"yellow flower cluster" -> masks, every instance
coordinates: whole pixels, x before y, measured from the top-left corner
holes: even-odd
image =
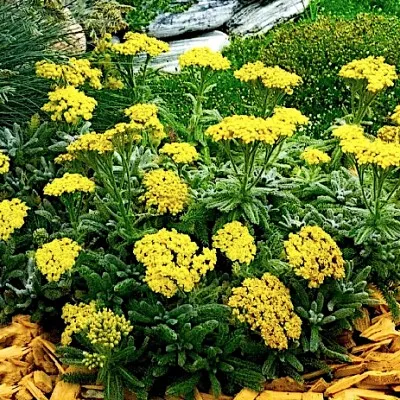
[[[67,146],[67,152],[74,157],[80,152],[95,152],[101,154],[108,152],[113,151],[113,144],[105,134],[99,134],[92,132],[80,136],[74,141]]]
[[[90,322],[92,315],[96,313],[96,304],[93,300],[90,304],[81,303],[77,305],[66,304],[62,309],[62,317],[66,325],[66,327],[61,337],[61,344],[65,346],[70,345],[72,341],[72,335],[80,332],[86,329],[86,328]]]
[[[24,223],[24,219],[27,215],[27,210],[29,209],[24,202],[16,198],[10,200],[4,200],[0,202],[0,240],[7,241],[14,232],[17,229],[21,228]]]
[[[36,63],[36,74],[40,77],[57,81],[64,84],[73,86],[75,87],[83,85],[87,80],[91,86],[96,89],[101,89],[102,87],[100,79],[102,75],[101,70],[91,67],[90,61],[86,59],[81,59],[71,58],[68,63],[69,64],[63,65],[57,64],[53,62],[41,61]]]
[[[96,353],[89,353],[85,351],[84,350],[83,355],[84,357],[82,361],[83,365],[87,367],[89,371],[90,370],[91,370],[104,367],[104,365],[106,360],[106,356],[102,354]]]
[[[378,136],[377,134],[378,139],[379,139],[385,142],[391,143],[395,143],[400,144],[400,126],[384,126],[378,130]]]
[[[302,159],[309,165],[316,165],[320,164],[329,163],[331,160],[330,156],[324,152],[320,150],[311,148],[306,148],[301,155],[301,159]]]
[[[90,179],[79,174],[73,173],[64,173],[63,177],[54,179],[52,182],[47,184],[44,188],[44,194],[52,196],[60,196],[66,193],[82,192],[89,193],[94,192],[95,188],[95,183]]]
[[[161,169],[157,169],[146,173],[143,179],[143,184],[146,189],[146,193],[139,199],[146,202],[146,208],[150,210],[153,206],[157,208],[157,213],[162,214],[171,213],[173,216],[182,211],[189,202],[189,190],[187,184],[181,180],[179,176],[174,172]]]
[[[366,58],[358,60],[354,60],[348,64],[342,67],[339,73],[341,77],[354,80],[363,80],[367,85],[367,90],[373,93],[378,92],[386,88],[394,85],[394,81],[398,78],[395,67],[386,63],[384,57],[375,57],[371,56]]]
[[[99,345],[111,349],[117,346],[120,342],[123,336],[127,336],[133,328],[129,321],[126,320],[125,316],[119,316],[113,313],[110,309],[104,308],[103,310],[99,311],[91,316],[89,325],[88,326],[87,337],[93,345]]]
[[[106,33],[101,37],[96,40],[95,43],[94,53],[103,53],[111,49],[113,45],[112,40],[112,36],[110,33]]]
[[[288,240],[284,242],[288,261],[295,273],[297,275],[305,279],[309,282],[308,286],[311,288],[317,288],[324,282],[325,278],[330,277],[337,279],[345,278],[344,262],[341,251],[336,243],[329,234],[319,227],[315,226],[305,226],[300,230],[298,234],[290,234]]]
[[[125,86],[122,80],[112,76],[108,76],[104,84],[104,87],[111,90],[120,90],[124,88]]]
[[[137,124],[140,129],[144,130],[148,133],[152,140],[156,141],[160,141],[167,136],[166,135],[164,128],[157,115],[158,113],[158,107],[153,104],[143,104],[139,103],[124,110],[125,115],[130,118],[131,124]]]
[[[141,53],[145,53],[151,56],[151,57],[155,57],[165,52],[169,52],[169,45],[165,42],[159,40],[155,38],[150,37],[145,34],[139,33],[129,32],[124,35],[125,42],[121,43],[116,43],[111,46],[111,48],[113,51],[122,55],[129,55],[134,56]]]
[[[380,138],[373,140],[369,139],[364,135],[364,131],[362,127],[355,125],[343,125],[333,130],[333,135],[340,139],[340,145],[344,153],[352,154],[360,165],[373,164],[385,169],[392,167],[400,167],[400,144],[398,143],[384,141]]]
[[[62,121],[64,120],[68,123],[74,124],[78,123],[80,119],[89,120],[93,117],[93,112],[97,104],[96,100],[86,95],[72,86],[56,88],[54,91],[47,93],[50,101],[43,106],[42,110],[46,112],[52,113],[51,118],[54,121]]]
[[[10,165],[10,158],[5,154],[1,151],[0,152],[0,175],[5,174],[9,171]]]
[[[58,282],[60,279],[62,274],[72,269],[79,254],[82,248],[74,241],[68,238],[63,238],[61,239],[56,239],[51,242],[45,244],[40,248],[36,252],[35,258],[37,267],[42,274],[45,275],[49,282]]]
[[[241,287],[237,287],[232,290],[232,294],[227,304],[233,309],[233,313],[241,322],[249,324],[252,330],[259,331],[267,346],[274,349],[283,350],[288,348],[290,339],[299,339],[301,332],[301,319],[295,314],[289,291],[279,279],[269,273],[265,273],[261,279],[253,278],[248,278],[244,280]]]
[[[188,235],[179,233],[173,229],[170,231],[164,228],[153,234],[149,234],[135,244],[134,253],[138,261],[142,263],[146,268],[145,282],[149,285],[150,289],[167,297],[172,297],[180,290],[186,292],[190,292],[199,281],[203,275],[209,271],[214,269],[216,264],[216,251],[204,248],[202,254],[196,255],[198,248],[196,243],[192,242]]]
[[[226,70],[230,68],[230,61],[219,52],[214,51],[207,47],[198,47],[189,50],[183,54],[179,58],[179,64],[181,68],[184,68],[193,66],[198,67],[209,68],[213,70]]]
[[[128,123],[122,122],[123,123],[118,123],[112,128],[105,131],[103,135],[107,140],[112,141],[116,141],[124,143],[139,142],[142,138],[141,134],[140,134],[143,129],[143,125],[137,123],[132,121]]]
[[[300,125],[304,125],[308,123],[308,118],[302,115],[300,111],[291,108],[277,107],[272,117],[265,119],[258,117],[243,115],[236,115],[224,118],[221,122],[206,129],[206,135],[210,136],[215,141],[236,139],[248,144],[256,141],[260,141],[272,146],[280,137],[284,136],[289,137],[293,135],[296,130]]]
[[[398,125],[400,125],[400,105],[397,105],[395,109],[393,114],[390,117],[391,120]]]
[[[254,240],[247,227],[238,221],[233,221],[233,222],[225,224],[223,228],[219,229],[213,237],[213,247],[219,249],[226,254],[227,258],[232,261],[238,261],[241,263],[250,264],[256,253],[256,247]]]
[[[238,79],[244,82],[255,81],[260,80],[266,88],[280,90],[288,94],[292,94],[295,87],[299,86],[303,82],[302,78],[295,74],[284,70],[278,66],[270,67],[265,66],[262,62],[258,61],[257,62],[245,64],[242,68],[234,72],[234,76]]]
[[[168,155],[175,163],[180,164],[186,164],[191,163],[195,161],[199,158],[199,154],[194,146],[188,143],[167,143],[160,149],[159,153]]]

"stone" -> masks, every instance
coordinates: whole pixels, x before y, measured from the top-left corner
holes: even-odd
[[[170,42],[170,51],[155,58],[152,63],[152,67],[167,72],[174,73],[179,71],[178,59],[180,55],[194,47],[208,47],[215,51],[220,51],[229,44],[229,37],[225,33],[218,31],[214,31],[189,39],[183,39]]]
[[[265,33],[279,23],[289,19],[303,12],[307,7],[311,0],[277,0],[265,5],[261,1],[256,1],[244,6],[234,14],[227,24],[228,29],[231,34],[242,35],[246,36]]]
[[[177,37],[188,33],[214,30],[226,24],[233,16],[240,3],[240,0],[200,0],[185,11],[180,13],[166,13],[158,15],[155,19],[149,26],[147,30],[149,35],[159,38],[166,38]]]

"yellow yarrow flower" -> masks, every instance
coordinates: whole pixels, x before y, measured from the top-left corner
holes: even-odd
[[[167,143],[160,149],[159,153],[168,155],[176,164],[188,164],[198,160],[199,156],[198,152],[194,146],[188,143]]]
[[[317,165],[321,164],[328,163],[331,161],[331,157],[327,154],[319,149],[308,148],[306,149],[305,149],[301,155],[301,159],[302,159],[309,165]]]
[[[64,121],[71,124],[77,124],[81,119],[86,120],[90,120],[93,116],[93,112],[97,104],[96,100],[86,95],[72,86],[68,86],[61,88],[57,88],[53,91],[48,93],[48,95],[50,102],[46,103],[41,109],[46,112],[52,113],[51,118],[52,121]]]
[[[345,274],[344,262],[341,250],[329,234],[319,227],[315,226],[307,226],[302,228],[298,234],[291,233],[288,240],[284,244],[287,256],[288,262],[293,269],[295,274],[305,279],[310,283],[307,285],[311,288],[317,288],[324,282],[325,278],[330,277],[337,279],[344,278]]]
[[[180,290],[186,292],[190,292],[199,281],[203,275],[215,268],[216,262],[216,251],[205,248],[202,253],[197,255],[198,247],[196,243],[192,242],[188,235],[179,233],[173,229],[170,231],[164,228],[153,234],[146,235],[136,243],[133,251],[138,261],[142,263],[146,268],[145,282],[149,285],[150,289],[167,297],[172,297]]]
[[[390,117],[390,118],[395,124],[400,125],[400,105],[397,105],[395,109],[393,114]]]
[[[104,86],[106,89],[115,90],[120,90],[124,88],[125,86],[122,80],[112,76],[108,76],[104,84]]]
[[[384,57],[375,57],[371,56],[366,58],[358,60],[354,60],[341,68],[338,76],[352,80],[358,80],[365,81],[367,90],[370,92],[375,93],[384,90],[385,88],[394,86],[394,81],[398,79],[396,71],[396,67],[385,63]]]
[[[113,145],[108,136],[104,134],[100,134],[93,132],[91,132],[80,136],[72,142],[67,146],[67,152],[75,158],[79,152],[94,152],[100,154],[102,154],[113,151],[114,149]]]
[[[65,173],[62,178],[55,178],[52,182],[47,184],[44,188],[44,194],[52,196],[60,196],[66,193],[82,192],[87,193],[91,193],[95,191],[95,183],[88,178],[78,174]]]
[[[83,358],[82,362],[85,367],[89,370],[91,370],[104,367],[106,359],[106,356],[102,354],[96,353],[89,353],[85,351],[83,353]]]
[[[116,43],[111,45],[111,50],[118,54],[134,56],[143,53],[145,53],[152,57],[155,57],[163,53],[168,52],[170,48],[168,43],[162,41],[155,38],[150,37],[145,34],[139,33],[129,32],[124,35],[125,42],[121,43]]]
[[[301,319],[295,314],[289,291],[278,278],[269,273],[265,273],[261,279],[253,278],[248,278],[244,280],[241,287],[233,288],[232,293],[228,301],[228,305],[233,309],[233,315],[237,317],[240,322],[249,324],[252,330],[259,331],[267,346],[273,349],[284,350],[288,348],[289,344],[289,340],[295,340],[300,338],[301,332]]]
[[[198,47],[189,50],[183,54],[179,58],[179,64],[181,68],[185,68],[194,66],[195,67],[209,68],[213,70],[226,70],[230,68],[230,61],[219,52],[218,51],[214,51],[207,47]]]
[[[54,159],[54,162],[57,164],[62,164],[66,162],[71,162],[75,160],[75,156],[69,153],[64,153],[66,154],[61,154]]]
[[[117,346],[120,342],[123,336],[128,336],[133,328],[129,321],[126,320],[125,316],[114,314],[111,310],[104,308],[103,310],[99,311],[91,316],[89,325],[88,323],[87,337],[94,346],[100,346],[111,349]]]
[[[63,238],[61,239],[56,239],[51,242],[45,244],[40,248],[36,252],[35,258],[37,267],[42,274],[45,275],[49,282],[58,282],[63,274],[71,270],[75,264],[75,262],[82,248],[74,241],[68,238]]]
[[[234,72],[234,76],[238,79],[244,82],[250,82],[259,80],[266,88],[271,89],[280,90],[287,94],[293,94],[293,89],[303,83],[302,78],[295,74],[284,70],[278,66],[270,67],[265,66],[262,62],[258,61],[257,62],[245,64],[242,68]]]
[[[219,123],[210,127],[206,131],[206,135],[210,136],[213,141],[228,140],[236,139],[241,141],[246,144],[252,143],[256,141],[264,142],[265,144],[272,145],[281,137],[291,137],[299,126],[307,124],[309,119],[303,115],[298,110],[290,108],[278,107],[274,111],[274,115],[266,119],[253,116],[241,115],[237,115],[225,118]]]
[[[10,158],[0,150],[0,175],[5,174],[8,172],[9,172],[10,164]]]
[[[23,226],[25,217],[27,216],[27,212],[29,208],[25,203],[15,197],[14,199],[8,200],[4,200],[0,202],[0,240],[7,241],[14,232],[15,230],[20,228]]]
[[[42,61],[36,63],[36,74],[41,77],[61,82],[67,85],[75,86],[73,87],[82,86],[87,81],[89,81],[90,86],[96,89],[101,89],[102,85],[100,79],[102,75],[101,70],[91,67],[90,61],[86,59],[81,59],[71,58],[68,62],[68,64],[63,65],[52,62]]]
[[[163,214],[169,213],[175,215],[183,210],[189,202],[189,189],[186,183],[173,171],[166,171],[162,169],[156,169],[145,174],[143,180],[143,184],[146,189],[146,191],[140,200],[146,202],[146,208],[149,209],[156,206],[157,214]]]
[[[67,303],[62,309],[62,318],[67,326],[61,336],[61,343],[63,346],[67,346],[71,344],[72,340],[72,335],[80,332],[86,329],[91,320],[91,318],[97,311],[96,303],[93,301],[89,304],[81,303],[77,305],[72,305]]]
[[[400,167],[400,144],[398,143],[384,141],[380,138],[373,140],[369,139],[364,135],[364,131],[362,127],[355,125],[343,125],[333,130],[333,136],[334,136],[340,139],[340,145],[344,153],[350,154],[354,156],[359,165],[373,164],[385,169],[392,167]]]
[[[385,142],[391,143],[395,143],[399,144],[400,142],[400,126],[384,126],[378,130],[378,136],[377,134],[378,139],[379,139]]]
[[[225,224],[223,228],[219,229],[213,237],[213,247],[221,250],[227,257],[230,261],[238,261],[241,263],[250,264],[254,259],[256,252],[256,247],[253,236],[249,232],[248,228],[238,221],[233,221],[233,222]]]
[[[123,122],[121,123],[117,123],[114,127],[107,130],[103,134],[106,139],[111,141],[118,142],[126,143],[133,142],[139,142],[142,138],[141,133],[143,129],[143,125],[137,123],[132,121],[128,123]]]

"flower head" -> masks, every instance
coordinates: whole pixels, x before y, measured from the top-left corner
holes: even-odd
[[[98,134],[94,132],[91,132],[80,136],[72,142],[67,146],[67,151],[74,159],[78,153],[83,152],[94,152],[100,154],[102,154],[113,151],[114,147],[108,136],[104,134]]]
[[[86,193],[90,193],[94,192],[95,188],[95,183],[88,178],[78,174],[65,173],[62,178],[58,178],[54,179],[51,183],[47,184],[44,189],[44,194],[52,196],[60,196],[66,193],[82,192]]]
[[[256,251],[256,246],[254,242],[254,239],[251,235],[247,227],[243,225],[238,221],[233,221],[233,222],[225,224],[223,228],[219,229],[213,237],[213,247],[219,249],[226,254],[227,258],[232,261],[238,261],[241,263],[250,264],[254,258]]]
[[[289,291],[278,278],[266,272],[261,279],[253,278],[248,278],[244,280],[241,287],[237,287],[232,290],[232,294],[227,304],[233,309],[233,314],[237,317],[239,321],[249,324],[252,330],[259,331],[267,346],[274,349],[283,350],[288,348],[290,339],[299,339],[301,332],[301,319],[295,314]]]
[[[68,238],[63,238],[61,239],[56,239],[49,243],[44,244],[43,246],[36,251],[36,263],[37,267],[42,274],[45,275],[49,282],[58,282],[60,279],[62,274],[72,269],[79,254],[81,247],[75,242]]]
[[[395,109],[393,114],[390,117],[390,118],[395,124],[400,125],[400,105],[397,105]]]
[[[187,184],[174,172],[161,169],[157,169],[146,173],[143,179],[143,184],[146,189],[146,191],[140,200],[146,202],[146,208],[150,209],[155,206],[157,211],[160,214],[170,213],[174,215],[182,211],[189,202],[189,190]]]
[[[129,55],[134,56],[143,53],[145,53],[152,57],[155,57],[165,52],[169,52],[169,46],[166,42],[150,37],[145,34],[139,33],[129,32],[124,35],[125,42],[121,43],[116,43],[111,45],[111,50],[122,55]]]
[[[197,47],[189,50],[183,54],[179,58],[179,64],[181,68],[185,68],[193,66],[198,67],[209,68],[213,70],[226,70],[230,68],[230,61],[219,52],[214,51],[207,47]]]
[[[5,154],[1,151],[0,152],[0,175],[5,174],[9,171],[10,165],[10,158]]]
[[[159,153],[168,155],[176,164],[188,164],[193,162],[199,158],[199,154],[197,152],[196,148],[192,145],[188,143],[167,143],[160,149]]]
[[[331,160],[330,156],[324,152],[320,150],[311,148],[306,148],[301,155],[301,158],[309,165],[317,165],[327,163],[329,163]]]
[[[14,232],[15,230],[20,228],[23,226],[25,217],[27,216],[27,210],[29,209],[24,202],[16,198],[10,200],[4,200],[0,202],[0,240],[7,241]]]
[[[142,263],[146,268],[145,281],[154,292],[162,294],[167,297],[173,297],[179,290],[190,292],[200,280],[202,276],[209,271],[214,269],[216,262],[216,251],[205,248],[201,254],[196,254],[198,247],[196,243],[192,242],[188,235],[179,233],[175,230],[160,229],[156,234],[149,234],[135,244],[134,253],[138,261]]]
[[[400,144],[400,126],[384,126],[378,130],[378,139],[388,143],[395,143]]]
[[[284,70],[278,66],[270,67],[266,67],[262,62],[258,61],[257,62],[245,64],[241,69],[235,71],[234,76],[238,79],[244,82],[255,81],[259,80],[266,88],[270,89],[279,90],[287,94],[293,94],[293,88],[298,86],[303,82],[301,77],[293,73]]]
[[[56,88],[54,91],[47,93],[50,101],[43,106],[42,110],[46,112],[52,113],[51,118],[54,121],[64,121],[71,124],[77,124],[81,119],[86,120],[90,120],[93,116],[93,112],[97,104],[96,100],[87,96],[82,92],[78,90],[72,85],[60,88]]]
[[[297,275],[305,279],[309,282],[309,287],[314,288],[319,287],[327,277],[331,277],[335,279],[342,279],[345,275],[344,262],[341,251],[336,243],[329,234],[319,227],[315,226],[305,226],[296,234],[291,233],[288,240],[284,242],[288,261],[295,273]]]
[[[365,82],[367,90],[374,93],[384,90],[385,88],[393,86],[396,79],[398,79],[395,66],[390,65],[385,63],[384,57],[375,57],[372,56],[359,60],[355,60],[344,66],[342,68],[339,73],[339,76],[352,80],[359,80]]]

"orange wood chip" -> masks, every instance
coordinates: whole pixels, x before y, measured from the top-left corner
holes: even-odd
[[[77,400],[80,392],[80,385],[67,383],[68,382],[59,381],[56,385],[53,392],[51,397],[50,400]]]
[[[400,332],[396,331],[396,326],[392,319],[388,317],[389,318],[383,318],[378,321],[374,324],[362,332],[360,336],[368,339],[372,341],[377,342],[387,339],[391,338],[395,338],[396,336],[400,336]]]
[[[394,400],[398,399],[398,397],[390,395],[388,395],[382,392],[370,390],[362,389],[358,389],[352,388],[354,389],[349,389],[344,391],[346,397],[341,398],[339,397],[332,397],[336,400],[338,399],[349,400],[357,399],[374,400]]]
[[[323,394],[321,393],[313,393],[309,392],[307,393],[303,393],[302,398],[302,400],[323,400]]]
[[[346,377],[339,380],[334,383],[325,391],[325,395],[331,395],[339,392],[349,388],[366,379],[366,373],[363,374],[354,376],[352,376]]]
[[[368,351],[373,351],[377,350],[383,346],[390,345],[392,341],[392,339],[386,339],[377,343],[373,343],[357,346],[353,348],[352,348],[351,352],[354,354],[361,353]],[[363,358],[362,361],[364,361]]]
[[[283,377],[274,380],[271,382],[265,385],[265,389],[268,390],[273,390],[279,392],[304,392],[305,390],[305,384],[294,380],[293,378],[287,377]]]
[[[42,371],[34,371],[33,376],[34,383],[42,392],[46,393],[50,393],[52,390],[53,386],[52,382],[51,377],[44,372]]]
[[[366,308],[362,308],[361,313],[362,311],[362,316],[354,320],[353,323],[354,329],[359,332],[363,332],[364,331],[371,326],[371,321],[370,317],[369,312]]]
[[[230,396],[221,395],[218,399],[214,399],[216,398],[211,394],[203,393],[201,393],[201,396],[203,400],[233,400],[234,398]],[[257,394],[258,396],[258,393]]]
[[[31,378],[25,384],[26,389],[29,391],[36,400],[48,400],[41,391],[37,388]]]
[[[302,400],[303,393],[284,392],[270,391],[263,391],[257,398],[257,400],[278,400],[276,399],[283,400]]]
[[[247,389],[243,389],[235,396],[234,400],[254,400],[259,394],[259,393],[253,390]]]
[[[395,385],[400,384],[400,371],[391,371],[387,372],[375,371],[369,371],[365,373],[366,377],[363,383],[371,385],[378,385],[382,386],[389,385]]]
[[[360,374],[366,371],[366,366],[363,362],[359,364],[349,365],[338,369],[334,372],[334,376],[335,378],[339,378],[356,375]]]

